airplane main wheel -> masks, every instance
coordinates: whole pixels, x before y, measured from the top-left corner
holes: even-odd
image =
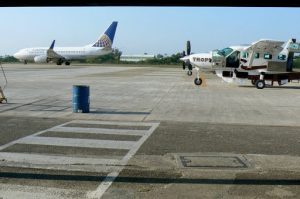
[[[261,89],[265,88],[265,81],[263,80],[257,80],[255,84],[255,85],[257,89]]]
[[[70,65],[70,62],[65,62],[65,65]]]
[[[188,76],[191,76],[192,75],[192,71],[190,69],[187,73]]]
[[[195,78],[194,82],[196,86],[197,84],[198,86],[202,84],[202,79],[200,78]]]

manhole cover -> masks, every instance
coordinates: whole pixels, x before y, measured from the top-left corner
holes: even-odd
[[[247,164],[239,157],[237,156],[208,156],[201,155],[197,156],[179,156],[181,162],[183,166],[183,167],[200,168],[233,168],[248,168]]]

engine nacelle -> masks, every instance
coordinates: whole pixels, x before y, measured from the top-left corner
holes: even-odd
[[[46,55],[41,55],[34,57],[34,62],[39,63],[47,63],[48,62],[47,57]]]

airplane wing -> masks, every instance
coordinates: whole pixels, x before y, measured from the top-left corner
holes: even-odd
[[[47,51],[47,58],[50,60],[54,60],[61,59],[65,60],[65,57],[62,56],[57,53],[53,50],[55,44],[55,40],[54,39],[50,47]]]
[[[263,39],[253,43],[247,48],[244,50],[248,51],[248,50],[256,52],[260,52],[260,51],[272,53],[274,51],[276,51],[277,52],[282,50],[283,48],[282,46],[285,42],[282,41],[272,40]]]

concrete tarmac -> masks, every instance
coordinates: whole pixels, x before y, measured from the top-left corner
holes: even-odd
[[[213,74],[206,74],[206,86],[196,87],[193,82],[194,76],[190,77],[179,67],[159,67],[132,65],[77,65],[65,66],[29,64],[3,64],[9,82],[4,92],[8,100],[8,104],[0,104],[0,132],[2,136],[0,148],[0,197],[7,198],[300,198],[300,133],[299,129],[300,113],[300,84],[294,83],[282,86],[268,87],[262,90],[255,89],[249,81],[241,85],[227,84]],[[90,113],[72,113],[72,85],[90,85]],[[5,84],[0,74],[0,85]]]

